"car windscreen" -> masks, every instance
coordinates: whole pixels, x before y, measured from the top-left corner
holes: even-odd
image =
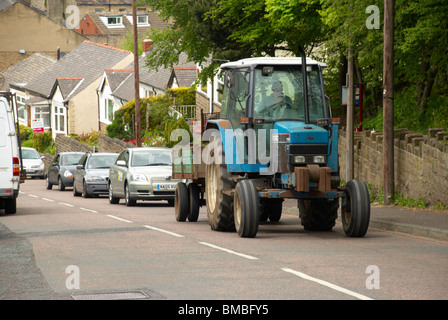
[[[83,154],[70,154],[66,155],[63,155],[61,158],[61,165],[74,165],[78,164],[79,161]]]
[[[25,159],[40,159],[40,156],[38,152],[34,149],[22,149],[22,158]]]
[[[87,169],[108,169],[116,160],[118,155],[96,155],[90,157],[87,164]]]
[[[145,150],[143,151],[134,151],[132,155],[131,164],[132,167],[147,166],[169,166],[172,164],[171,155],[171,150],[164,151],[166,150]]]

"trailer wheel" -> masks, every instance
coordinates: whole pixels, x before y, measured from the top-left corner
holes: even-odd
[[[370,204],[369,193],[366,184],[359,180],[352,180],[347,183],[345,191],[345,196],[342,200],[341,213],[341,217],[344,231],[347,236],[352,237],[363,237],[366,233],[368,228],[370,217]]]
[[[175,216],[177,221],[182,222],[186,221],[189,211],[189,202],[188,191],[187,187],[185,183],[179,183],[176,185],[175,194]]]
[[[238,182],[235,189],[234,204],[234,221],[237,232],[240,237],[255,237],[257,233],[259,224],[259,200],[256,188],[251,180],[243,180]]]
[[[299,212],[299,216],[301,219],[301,224],[304,226],[305,230],[314,231],[331,231],[335,224],[337,217],[337,213],[339,206],[339,199],[332,200],[320,199],[305,200],[301,199],[298,202]]]
[[[199,196],[199,188],[197,184],[195,183],[190,183],[188,187],[189,205],[188,216],[188,220],[192,222],[196,222],[198,218],[199,214],[200,201]]]

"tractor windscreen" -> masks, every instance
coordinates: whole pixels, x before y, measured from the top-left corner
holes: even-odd
[[[286,66],[277,65],[273,66],[258,66],[255,70],[254,113],[254,118],[263,118],[266,122],[282,120],[294,120],[305,121],[305,110],[302,73],[301,66]],[[308,65],[307,67],[309,120],[315,123],[317,119],[324,118],[325,111],[323,99],[321,79],[317,65]]]

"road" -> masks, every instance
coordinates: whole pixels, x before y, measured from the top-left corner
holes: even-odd
[[[365,238],[346,238],[339,222],[332,232],[310,232],[304,231],[297,216],[283,215],[279,223],[261,223],[256,239],[239,238],[236,233],[212,231],[207,223],[205,208],[201,208],[198,222],[175,222],[174,209],[165,202],[138,202],[136,207],[126,207],[122,201],[117,205],[109,204],[107,197],[85,199],[73,196],[71,189],[61,192],[56,187],[46,191],[44,180],[29,180],[21,186],[17,214],[0,216],[0,299],[106,299],[116,293],[135,298],[178,300],[212,300],[233,299],[256,300],[356,300],[361,299],[390,300],[427,299],[444,300],[448,298],[448,242],[370,228]]]

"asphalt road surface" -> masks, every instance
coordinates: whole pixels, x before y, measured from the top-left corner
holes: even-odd
[[[136,207],[125,207],[123,199],[116,205],[109,204],[107,197],[91,198],[74,197],[70,188],[61,193],[57,187],[46,191],[44,180],[29,180],[21,186],[17,213],[13,215],[0,214],[0,299],[89,299],[216,300],[236,299],[265,301],[272,300],[393,300],[446,300],[448,296],[448,242],[370,228],[365,238],[346,238],[339,222],[331,232],[311,232],[303,230],[298,217],[284,214],[278,223],[261,223],[256,238],[239,238],[236,233],[211,231],[207,221],[205,207],[201,208],[198,222],[176,222],[173,209],[167,202],[137,202]]]

